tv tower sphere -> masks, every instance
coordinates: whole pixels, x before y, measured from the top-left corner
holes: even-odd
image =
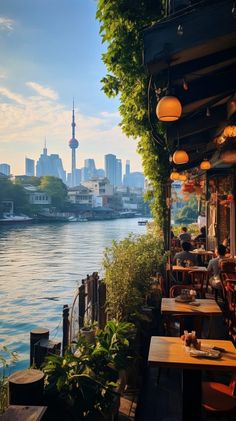
[[[75,149],[78,148],[79,144],[78,140],[74,138],[71,138],[69,141],[69,146],[71,149]]]

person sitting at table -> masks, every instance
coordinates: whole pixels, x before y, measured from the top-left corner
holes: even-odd
[[[188,242],[186,241],[182,243],[182,251],[175,254],[173,261],[173,263],[178,263],[182,266],[185,262],[189,261],[192,265],[192,266],[196,265],[196,255],[190,252],[191,248],[191,244]]]
[[[179,237],[181,244],[184,242],[189,242],[190,244],[191,240],[191,234],[188,232],[187,227],[182,227],[182,231],[179,236]]]
[[[205,242],[206,240],[206,227],[204,226],[200,228],[200,232],[199,235],[196,236],[195,241],[200,242]]]
[[[221,287],[220,272],[220,265],[223,260],[228,260],[225,256],[226,252],[226,247],[222,244],[221,244],[215,249],[215,253],[217,257],[210,260],[208,265],[207,270],[210,276],[209,280],[209,284],[214,288],[220,290],[221,290],[222,286]]]

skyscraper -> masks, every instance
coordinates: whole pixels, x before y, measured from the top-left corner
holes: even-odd
[[[69,147],[70,147],[72,151],[71,160],[71,187],[74,187],[76,184],[76,171],[75,173],[76,167],[76,149],[78,148],[79,144],[78,140],[75,137],[75,127],[76,127],[74,111],[74,101],[73,101],[72,120],[72,125],[71,123],[72,129],[72,137],[69,142]]]
[[[1,163],[3,164],[0,164],[0,172],[5,175],[8,176],[10,175],[10,165],[5,163]]]
[[[36,164],[36,175],[37,177],[46,176],[52,176],[60,178],[65,184],[66,180],[66,174],[63,168],[63,166],[62,161],[58,154],[54,154],[48,155],[47,152],[46,141],[43,149],[43,153],[41,154],[39,159]]]
[[[28,176],[34,176],[35,174],[35,161],[32,159],[26,157],[25,160],[25,175]]]
[[[112,154],[109,154],[105,155],[105,174],[108,179],[113,186],[116,185],[116,156]]]
[[[122,163],[121,159],[116,159],[116,176],[115,185],[117,186],[121,186],[122,184]]]

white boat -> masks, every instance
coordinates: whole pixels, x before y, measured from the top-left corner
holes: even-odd
[[[70,216],[68,219],[69,222],[87,222],[88,220],[88,219],[81,216],[75,217],[77,216]]]
[[[0,224],[18,223],[25,223],[30,222],[34,219],[25,215],[15,215],[11,214],[13,215],[4,215],[3,218],[0,218]]]

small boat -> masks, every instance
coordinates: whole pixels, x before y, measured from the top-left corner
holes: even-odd
[[[19,223],[25,223],[33,221],[33,218],[29,217],[25,215],[16,215],[10,214],[12,215],[4,215],[3,218],[0,218],[0,224],[4,224]]]
[[[138,223],[138,225],[146,225],[148,222],[148,220],[139,220]]]
[[[75,217],[77,216],[70,216],[68,219],[69,222],[87,222],[88,220],[88,219],[81,216]]]

